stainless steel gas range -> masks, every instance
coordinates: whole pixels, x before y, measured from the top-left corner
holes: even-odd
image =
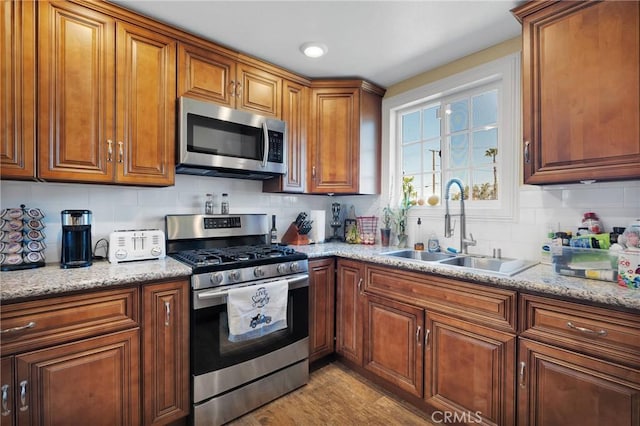
[[[192,406],[191,423],[195,425],[221,425],[308,382],[308,265],[307,256],[288,247],[268,244],[268,224],[267,215],[167,215],[166,222],[167,254],[192,267],[191,290],[190,347]],[[286,308],[286,327],[249,340],[233,341],[229,340],[229,320],[227,312],[227,295],[230,289],[252,286],[258,289],[274,282],[286,281],[288,288]]]

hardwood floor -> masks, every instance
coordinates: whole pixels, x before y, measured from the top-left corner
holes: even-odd
[[[307,385],[247,414],[227,424],[233,426],[321,426],[378,425],[383,426],[396,425],[411,426],[415,425],[432,426],[428,416],[386,392],[377,386],[338,363],[334,362],[326,365],[310,373],[310,379]]]

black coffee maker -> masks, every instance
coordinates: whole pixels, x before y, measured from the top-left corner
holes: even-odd
[[[62,234],[61,268],[71,268],[86,267],[92,264],[91,220],[92,213],[88,210],[61,210]]]

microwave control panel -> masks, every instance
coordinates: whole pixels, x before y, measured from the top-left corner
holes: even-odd
[[[284,159],[284,134],[280,132],[274,131],[269,131],[269,145],[268,162],[283,163]]]

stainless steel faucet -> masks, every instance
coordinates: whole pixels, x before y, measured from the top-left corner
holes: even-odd
[[[456,216],[460,216],[460,251],[464,254],[468,254],[468,246],[475,246],[477,242],[473,239],[473,235],[471,233],[469,238],[466,237],[466,220],[464,202],[464,189],[462,181],[456,178],[453,178],[448,181],[445,188],[445,196],[444,194],[446,208],[445,217],[445,230],[444,234],[446,238],[450,238],[453,234],[454,230],[451,226],[451,215],[449,212],[449,194],[451,185],[455,183],[460,189],[460,200],[461,204],[460,209],[460,213]]]

